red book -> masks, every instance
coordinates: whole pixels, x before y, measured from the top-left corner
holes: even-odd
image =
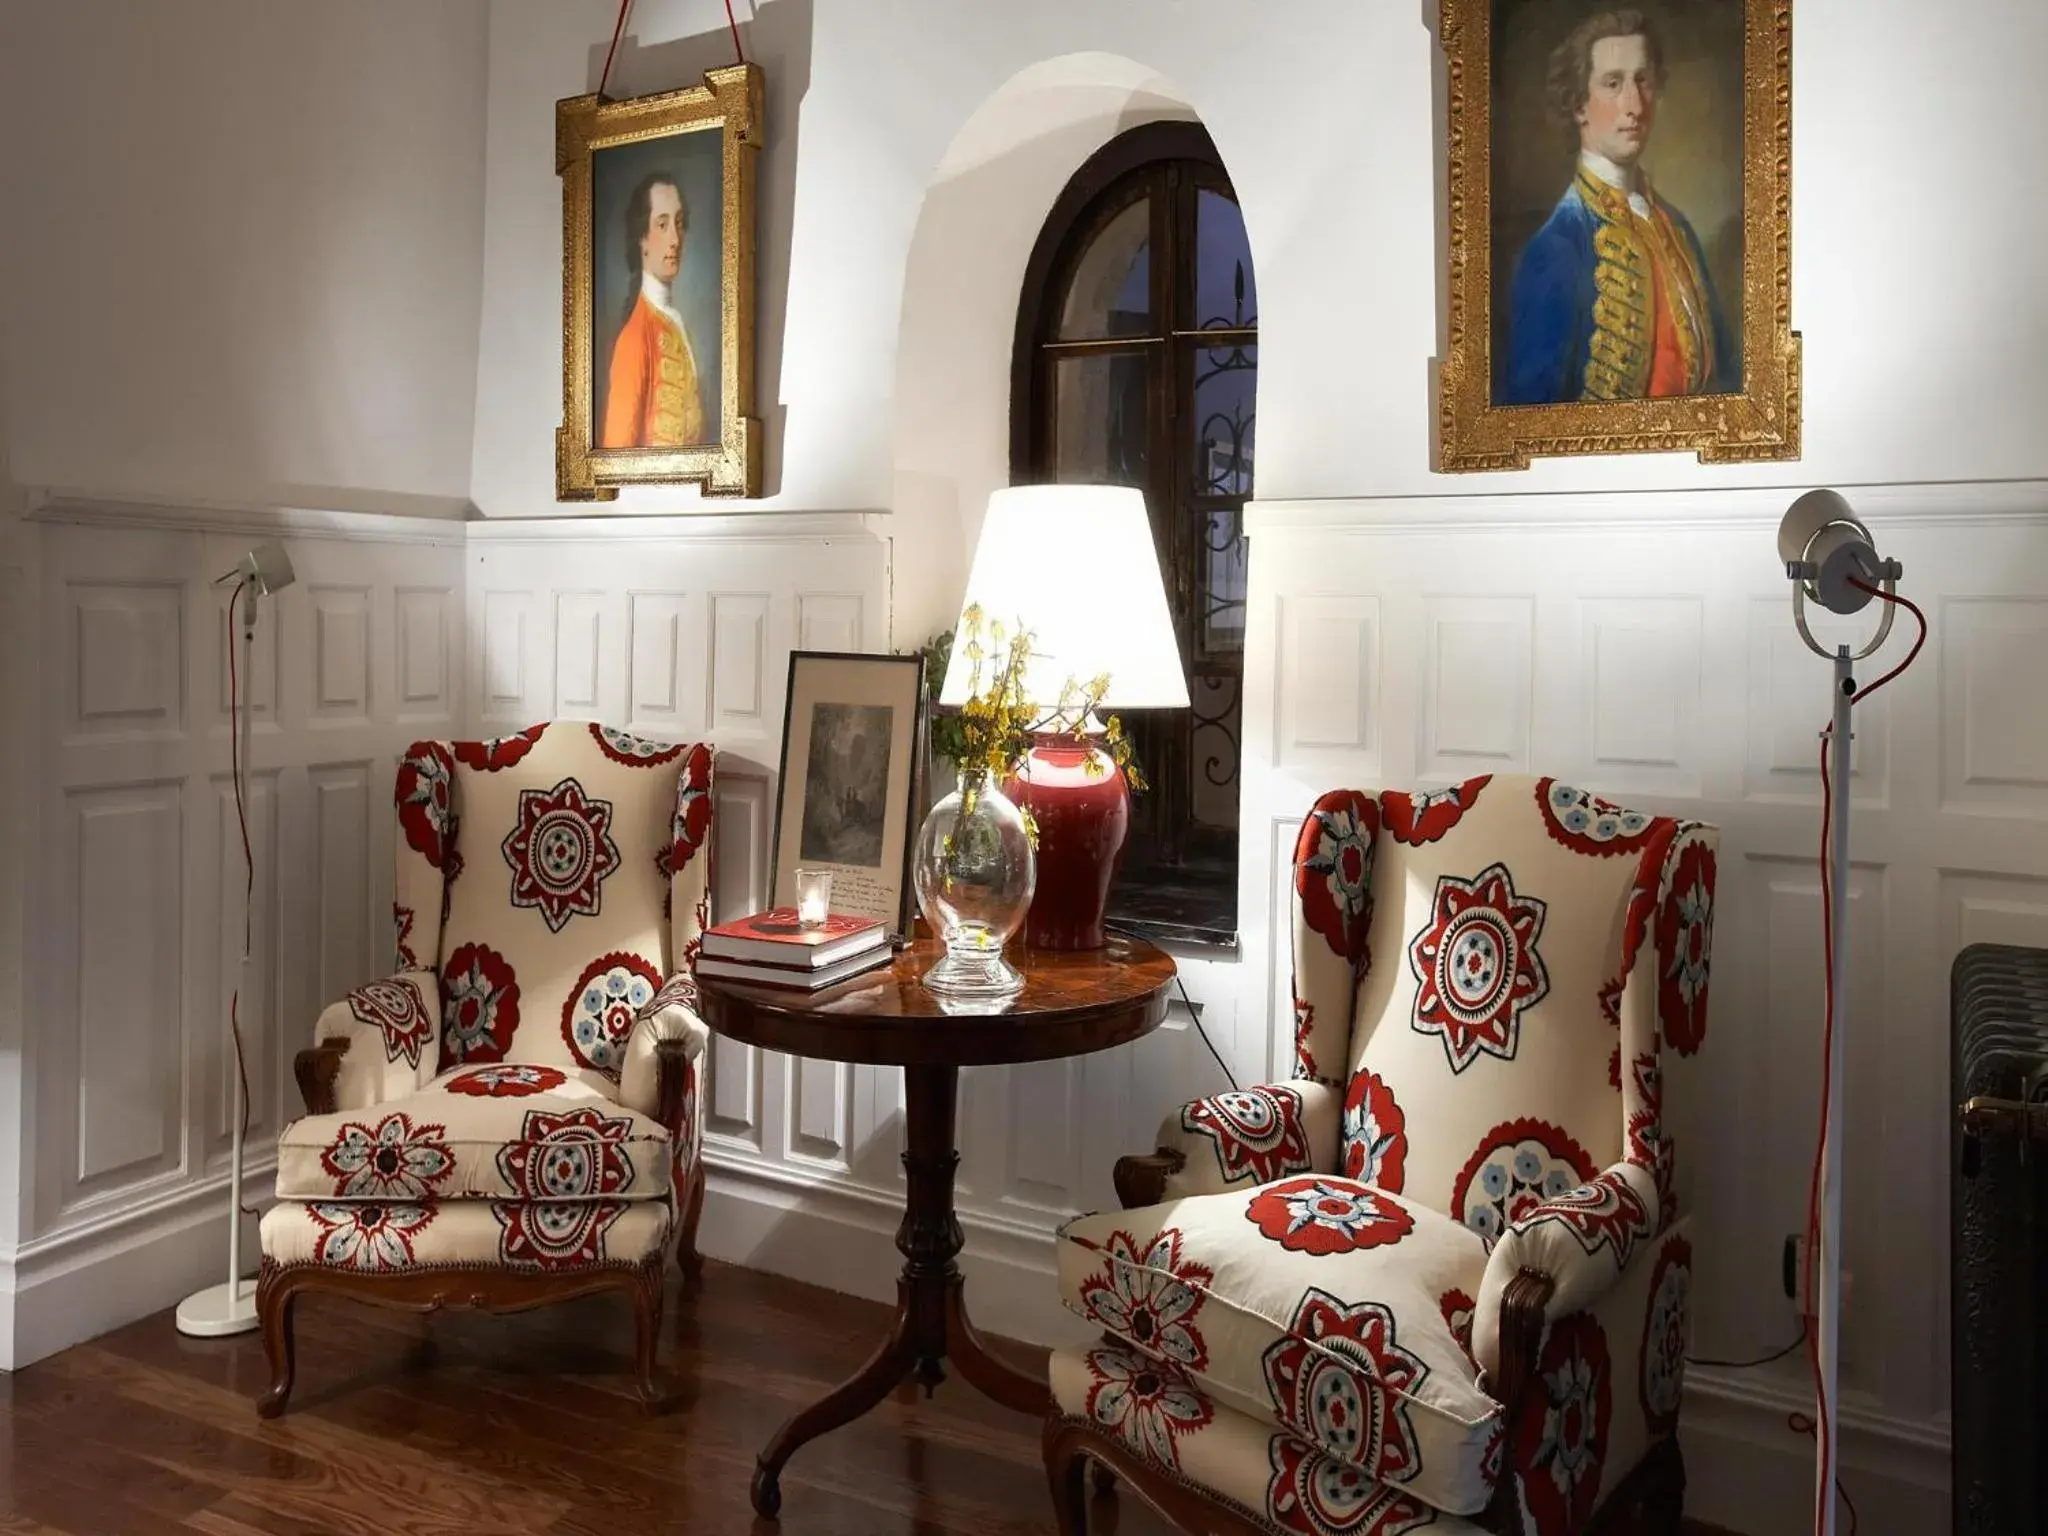
[[[836,913],[828,914],[822,927],[802,928],[793,907],[779,907],[712,927],[704,935],[702,953],[706,957],[745,961],[800,970],[816,970],[884,943],[888,936],[879,919]]]

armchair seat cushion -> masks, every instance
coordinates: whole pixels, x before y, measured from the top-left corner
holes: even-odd
[[[1488,1258],[1480,1237],[1447,1216],[1357,1181],[1311,1174],[1069,1222],[1062,1230],[1057,1260],[1062,1300],[1083,1319],[1181,1373],[1208,1398],[1251,1418],[1427,1506],[1461,1515],[1483,1510],[1497,1481],[1503,1434],[1502,1409],[1482,1388],[1470,1351],[1471,1316]]]
[[[1479,1536],[1482,1527],[1427,1505],[1401,1486],[1372,1480],[1350,1464],[1333,1459],[1265,1417],[1248,1416],[1209,1398],[1183,1374],[1121,1344],[1103,1342],[1084,1349],[1054,1351],[1048,1367],[1056,1414],[1107,1435],[1138,1460],[1164,1473],[1170,1481],[1196,1486],[1258,1529],[1279,1536],[1406,1536],[1414,1531],[1436,1536]]]
[[[510,1269],[537,1272],[576,1270],[599,1264],[640,1265],[659,1252],[668,1237],[673,1214],[667,1202],[639,1201],[521,1202],[467,1200],[379,1203],[362,1201],[280,1201],[265,1213],[259,1230],[265,1262],[282,1267],[312,1265],[367,1274],[385,1274],[436,1268]]]
[[[665,1199],[671,1193],[673,1150],[670,1136],[657,1121],[616,1103],[611,1085],[598,1073],[534,1064],[498,1063],[457,1068],[432,1079],[421,1092],[368,1108],[300,1118],[286,1128],[279,1140],[276,1182],[279,1200],[374,1203],[465,1200],[600,1203]]]

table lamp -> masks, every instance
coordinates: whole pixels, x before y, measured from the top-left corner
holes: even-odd
[[[1023,695],[1046,723],[1065,686],[1108,674],[1102,705],[1118,709],[1187,708],[1190,698],[1142,492],[1133,488],[1084,485],[1033,485],[1000,489],[991,495],[970,571],[958,634],[965,634],[966,610],[977,607],[988,621],[1033,633]],[[1096,741],[1100,723],[1090,719],[1067,731],[1041,730],[1006,791],[1038,824],[1036,889],[1026,921],[1026,942],[1036,948],[1072,951],[1104,944],[1103,915],[1129,823],[1129,790],[1122,771]],[[969,697],[971,664],[956,642],[941,690],[940,704],[959,706]]]

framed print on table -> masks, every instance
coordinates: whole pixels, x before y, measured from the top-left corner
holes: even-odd
[[[1790,0],[1440,0],[1441,39],[1448,66],[1448,345],[1439,376],[1439,470],[1526,469],[1534,456],[1693,449],[1704,463],[1798,458],[1800,453],[1800,339],[1789,320]]]
[[[907,655],[798,651],[791,654],[773,840],[771,906],[795,906],[797,868],[832,871],[831,910],[881,919],[898,935],[908,935],[915,900],[909,875],[911,845],[919,822],[923,754],[924,659],[921,652]]]
[[[563,186],[563,418],[556,444],[556,493],[559,500],[609,500],[627,484],[698,482],[706,495],[760,495],[762,425],[754,417],[754,176],[763,120],[763,80],[758,66],[743,64],[708,71],[703,86],[614,103],[590,94],[557,102],[556,164]]]

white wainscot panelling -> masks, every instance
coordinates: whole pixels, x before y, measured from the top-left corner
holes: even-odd
[[[1061,1219],[1075,1212],[1083,1181],[1081,1095],[1083,1059],[1073,1058],[1012,1066],[1007,1069],[1007,1183],[1003,1193],[1004,1203]]]
[[[184,727],[184,588],[175,582],[73,582],[65,589],[75,638],[76,676],[71,692],[76,714],[66,723],[69,735],[174,735]]]
[[[712,915],[714,922],[756,911],[766,904],[769,785],[767,777],[745,759],[721,752],[714,762],[714,842],[716,879]],[[714,1034],[709,1064],[710,1083],[707,1137],[758,1154],[765,1146],[763,1057],[761,1050]],[[801,1080],[791,1084],[790,1151],[816,1160],[843,1163],[847,1155],[845,1123],[835,1118],[834,1102],[843,1092],[837,1083],[809,1094]],[[801,1128],[807,1117],[811,1130]]]
[[[1952,598],[1940,604],[1936,624],[1941,657],[1941,777],[1943,809],[2048,817],[2048,660],[2048,598]]]
[[[794,1159],[823,1164],[842,1171],[847,1165],[852,1134],[854,1072],[848,1064],[799,1058],[791,1058],[788,1156]]]
[[[2048,879],[1943,870],[1940,880],[1940,902],[1946,951],[1952,953],[1968,945],[1982,943],[2048,948]]]
[[[211,981],[201,1022],[202,1058],[213,1066],[200,1080],[207,1101],[198,1109],[206,1157],[219,1156],[229,1148],[238,1092],[233,1021],[238,1021],[251,1101],[248,1135],[254,1142],[275,1134],[280,1126],[278,1090],[283,1080],[281,1065],[293,1053],[280,1052],[277,1030],[277,847],[278,773],[258,772],[249,777],[245,801],[250,865],[245,867],[241,825],[230,775],[215,775],[209,781],[216,853],[209,883],[215,898],[207,907],[222,917],[211,929]],[[242,914],[251,865],[255,874],[249,898],[248,957],[245,964]]]
[[[677,740],[702,736],[705,723],[705,674],[692,660],[696,636],[704,632],[704,622],[698,610],[703,600],[681,593],[637,591],[628,595],[627,703],[630,729]]]
[[[766,594],[722,592],[710,596],[708,666],[712,735],[731,730],[764,734],[768,726],[770,706],[766,684],[769,610],[770,599]]]
[[[366,587],[308,587],[313,620],[313,638],[308,713],[315,723],[358,725],[366,723],[371,709],[370,590]]]
[[[857,652],[863,649],[863,604],[860,595],[849,593],[802,593],[798,599],[799,647],[806,650]]]
[[[1482,773],[1526,770],[1530,764],[1530,702],[1533,683],[1534,599],[1526,596],[1446,597],[1425,598],[1424,617],[1425,658],[1419,763],[1421,778],[1455,782]]]
[[[529,690],[528,650],[533,623],[534,594],[530,591],[488,590],[482,594],[479,707],[482,726],[511,725],[522,728],[543,718]]]
[[[224,730],[232,714],[231,703],[236,694],[249,705],[253,728],[260,729],[275,722],[280,636],[277,604],[273,601],[259,602],[249,662],[249,677],[240,677],[240,628],[229,629],[229,612],[233,587],[220,587],[212,591],[212,617],[208,647],[213,655],[216,684],[213,702],[216,728]]]
[[[313,766],[308,775],[312,804],[312,865],[308,873],[315,893],[315,971],[322,1000],[336,999],[363,979],[382,973],[382,951],[372,943],[369,827],[373,772],[368,762]]]
[[[1795,628],[1789,596],[1753,597],[1749,605],[1748,724],[1744,784],[1751,798],[1818,804],[1820,797],[1820,733],[1831,717],[1832,662],[1809,649]],[[1851,775],[1857,807],[1886,805],[1889,794],[1889,716],[1892,697],[1889,689],[1856,706]],[[1858,650],[1875,630],[1869,615],[1837,616],[1809,605],[1807,618],[1815,639],[1830,650],[1843,642]],[[1858,683],[1870,681],[1876,674],[1858,674]]]
[[[181,786],[173,782],[73,792],[69,800],[77,905],[63,917],[76,945],[76,1081],[52,1093],[76,1105],[75,1143],[63,1178],[63,1208],[113,1187],[175,1170],[181,1158],[182,1075],[183,823]]]
[[[450,658],[457,619],[455,596],[450,588],[401,587],[396,590],[397,644],[396,660],[398,719],[411,720],[448,716],[453,707]]]
[[[1281,640],[1277,686],[1279,706],[1278,762],[1289,768],[1308,768],[1339,763],[1371,780],[1378,772],[1380,693],[1380,612],[1377,598],[1346,595],[1289,596],[1280,600]]]
[[[1702,603],[1696,596],[1636,598],[1587,598],[1580,600],[1581,677],[1589,774],[1609,793],[1641,792],[1698,795],[1701,784],[1701,751],[1695,735],[1700,717],[1702,674]]]
[[[555,715],[600,716],[600,653],[603,641],[603,595],[596,592],[557,592],[555,604]]]

